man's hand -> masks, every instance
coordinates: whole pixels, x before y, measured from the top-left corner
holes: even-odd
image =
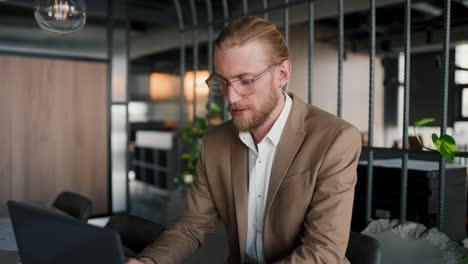
[[[125,262],[125,264],[154,264],[150,261],[146,260],[139,260],[132,258],[127,258]]]

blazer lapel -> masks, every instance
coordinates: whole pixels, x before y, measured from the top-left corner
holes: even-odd
[[[265,219],[267,219],[270,208],[277,193],[280,185],[303,142],[305,135],[304,124],[306,109],[306,104],[292,94],[289,95],[293,97],[293,104],[279,142],[273,164],[271,172],[266,204],[265,207]]]
[[[235,139],[231,146],[231,174],[234,196],[234,201],[236,213],[236,217],[240,251],[241,257],[243,262],[245,255],[246,240],[247,232],[248,188],[248,148],[235,135]]]

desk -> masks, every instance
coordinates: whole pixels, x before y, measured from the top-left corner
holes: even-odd
[[[408,160],[407,220],[424,224],[427,228],[436,227],[439,201],[439,163],[432,161]],[[374,160],[373,169],[372,218],[400,219],[400,195],[401,159],[386,159],[384,160]],[[443,230],[453,241],[462,241],[466,236],[465,226],[466,206],[466,189],[467,167],[447,163],[446,168],[445,205],[445,223]],[[367,181],[367,161],[360,161],[357,169],[358,179],[356,187],[352,223],[352,229],[360,231],[367,226],[365,216]]]
[[[15,264],[20,263],[20,260],[19,255],[17,251],[7,251],[0,249],[0,263],[5,264]],[[9,216],[7,207],[5,204],[1,204],[3,205],[0,205],[0,219],[9,219]]]

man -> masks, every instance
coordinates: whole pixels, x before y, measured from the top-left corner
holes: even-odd
[[[205,135],[197,167],[197,172],[189,195],[184,213],[151,245],[142,252],[138,260],[130,260],[126,263],[182,263],[201,245],[206,233],[214,231],[219,219],[224,222],[230,250],[226,263],[311,263],[332,264],[349,263],[344,256],[348,241],[356,176],[356,169],[361,147],[361,137],[359,131],[348,123],[313,106],[308,105],[292,94],[286,94],[284,90],[291,76],[291,64],[283,37],[273,24],[265,20],[253,17],[242,17],[229,25],[216,40],[214,57],[215,71],[206,82],[212,92],[224,94],[233,119],[208,131]]]

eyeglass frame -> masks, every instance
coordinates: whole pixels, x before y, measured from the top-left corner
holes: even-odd
[[[205,81],[205,82],[210,90],[213,94],[218,95],[224,95],[225,97],[225,93],[223,93],[222,89],[219,89],[220,93],[215,92],[213,88],[210,87],[209,83],[212,78],[217,77],[221,79],[221,81],[223,81],[227,89],[230,85],[237,94],[242,95],[250,95],[255,93],[255,82],[261,78],[272,69],[276,66],[277,66],[281,63],[277,63],[271,65],[266,69],[260,73],[255,76],[254,78],[244,79],[236,79],[232,81],[227,80],[220,76],[215,73],[212,73]],[[232,85],[232,83],[239,82],[241,81],[249,81],[252,86],[252,92],[250,93],[239,93]]]

